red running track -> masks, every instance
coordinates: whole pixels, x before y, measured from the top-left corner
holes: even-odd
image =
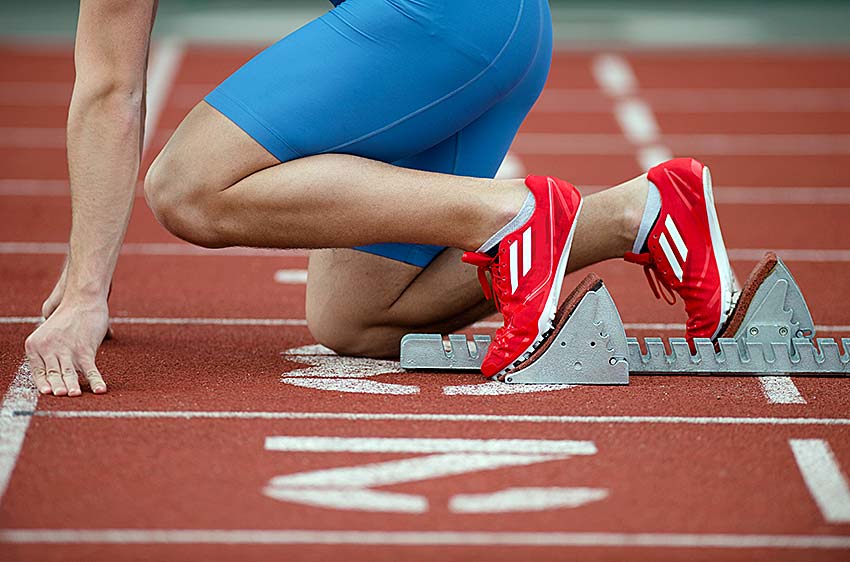
[[[117,338],[104,346],[98,359],[111,387],[107,396],[77,398],[35,397],[17,375],[23,342],[60,265],[70,220],[62,129],[74,72],[69,48],[25,49],[8,45],[0,49],[0,384],[7,391],[1,418],[0,476],[9,481],[0,501],[0,556],[5,560],[230,560],[419,559],[746,560],[846,560],[850,555],[850,508],[840,502],[850,464],[850,400],[845,379],[792,378],[776,388],[748,377],[637,378],[626,388],[561,388],[514,394],[471,375],[403,374],[396,363],[348,359],[321,354],[304,325],[304,285],[275,283],[276,271],[305,269],[304,253],[196,251],[159,228],[140,198],[135,208],[111,303]],[[850,160],[850,57],[837,53],[665,52],[620,53],[641,85],[635,95],[651,106],[665,147],[706,160],[713,168],[725,233],[738,275],[746,275],[762,248],[780,249],[804,291],[823,335],[850,337]],[[637,152],[615,117],[615,103],[596,83],[593,52],[559,52],[546,91],[521,131],[514,149],[529,170],[559,174],[593,190],[640,173]],[[193,104],[255,50],[190,47],[183,52],[176,79],[166,92],[147,163]],[[631,334],[674,335],[683,311],[654,301],[639,268],[611,262],[596,268],[611,290]],[[808,485],[802,474],[814,466],[821,479]],[[831,498],[817,496],[832,477]]]

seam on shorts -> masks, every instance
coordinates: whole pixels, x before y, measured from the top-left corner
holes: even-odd
[[[511,43],[516,34],[523,11],[525,0],[521,0],[512,30],[502,47],[493,59],[488,65],[472,78],[454,90],[406,115],[386,125],[357,138],[335,146],[321,150],[320,152],[335,152],[362,141],[367,140],[390,129],[419,114],[424,112],[454,96],[464,90],[479,79],[491,69],[501,58],[505,51]]]
[[[226,99],[238,107],[249,116],[270,135],[276,139],[298,157],[303,159],[304,155],[297,150],[278,133],[275,129],[271,127],[260,117],[247,106],[239,100],[231,96],[220,87],[213,90],[217,95]],[[233,122],[238,125],[230,116],[223,112],[222,113]]]

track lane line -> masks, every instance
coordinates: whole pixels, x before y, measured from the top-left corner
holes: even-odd
[[[807,402],[789,376],[766,376],[758,378],[762,391],[769,404],[806,404]]]
[[[0,542],[22,544],[238,544],[246,545],[295,544],[332,544],[417,546],[428,545],[455,546],[620,547],[715,548],[732,549],[850,549],[850,537],[835,535],[654,533],[573,532],[497,532],[475,531],[406,531],[282,530],[185,529],[0,529]]]
[[[540,423],[565,424],[622,424],[723,425],[806,426],[850,426],[850,418],[773,417],[647,416],[588,416],[511,414],[499,415],[484,414],[392,413],[337,412],[199,411],[180,410],[164,411],[55,410],[38,410],[34,412],[21,410],[15,412],[15,416],[33,416],[66,419],[164,419],[187,420],[193,419],[318,420],[369,421],[398,421],[471,422]]]
[[[21,411],[35,411],[38,400],[38,392],[31,380],[28,366],[24,362],[19,368],[4,396],[0,412],[0,504],[4,496],[23,444],[30,421],[30,416],[21,416],[17,413]]]
[[[114,324],[143,325],[189,325],[212,326],[307,326],[307,319],[261,318],[222,318],[200,317],[114,317],[109,320]],[[685,325],[680,323],[624,323],[624,329],[629,330],[654,331],[681,331],[685,330]],[[0,324],[38,324],[43,318],[34,316],[9,316],[0,318]],[[850,325],[816,325],[815,329],[819,331],[835,333],[850,332]],[[497,328],[503,326],[501,321],[480,321],[470,325],[471,328]]]
[[[850,489],[846,478],[843,474],[828,443],[820,439],[790,439],[789,443],[805,483],[825,520],[830,523],[850,523]]]

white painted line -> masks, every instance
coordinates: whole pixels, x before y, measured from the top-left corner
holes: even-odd
[[[181,529],[5,529],[0,531],[0,542],[23,544],[280,544],[333,544],[417,546],[424,545],[461,546],[594,547],[629,547],[712,548],[745,549],[850,549],[850,537],[837,535],[728,534],[568,532],[405,531],[283,530]]]
[[[169,325],[238,326],[264,326],[268,327],[285,326],[307,326],[307,319],[253,318],[192,318],[170,317],[114,317],[109,320],[114,324]],[[685,330],[685,325],[680,323],[624,323],[625,330],[666,331],[681,331]],[[7,324],[36,324],[41,322],[41,317],[32,316],[28,317],[16,317],[0,317],[0,325]],[[815,325],[816,330],[826,332],[837,333],[850,332],[850,325]],[[497,328],[503,326],[501,321],[481,321],[471,325],[471,328]],[[321,355],[317,354],[303,353],[303,355]]]
[[[628,141],[633,144],[640,145],[656,142],[659,137],[659,127],[651,110],[644,101],[633,99],[627,99],[615,105],[615,117]]]
[[[265,450],[289,452],[322,452],[417,454],[417,457],[285,474],[272,478],[263,490],[264,495],[277,500],[337,509],[379,512],[422,513],[427,512],[429,503],[425,496],[377,490],[371,488],[498,469],[567,459],[575,455],[593,455],[598,453],[594,443],[589,441],[522,439],[393,438],[285,436],[266,437]],[[509,503],[502,499],[503,512]],[[485,507],[481,501],[478,507]]]
[[[450,396],[501,396],[505,395],[544,392],[561,391],[574,387],[576,385],[557,385],[541,384],[515,385],[505,384],[498,381],[488,381],[483,383],[451,386],[443,386],[443,394]],[[500,327],[502,323],[498,323],[496,327]]]
[[[64,128],[12,127],[0,127],[0,147],[5,148],[46,149],[65,149],[65,145],[66,133]]]
[[[758,188],[736,187],[718,187],[714,188],[715,203],[724,204],[789,205],[787,204],[823,205],[850,204],[850,188],[844,187],[825,188],[821,187],[772,187]]]
[[[806,485],[815,501],[825,520],[830,523],[850,523],[850,491],[846,477],[842,472],[827,442],[819,439],[790,439],[789,443]]]
[[[669,148],[678,153],[695,153],[705,156],[789,156],[850,155],[850,135],[830,134],[664,134],[663,138]],[[627,141],[638,133],[625,129],[623,135],[604,133],[555,133],[527,132],[517,135],[513,146],[520,154],[554,155],[612,155],[619,156],[631,154],[635,147]]]
[[[156,42],[151,48],[147,80],[145,131],[143,143],[143,154],[147,152],[151,141],[154,137],[161,113],[166,105],[171,88],[179,70],[185,50],[181,42],[173,38],[168,38]]]
[[[303,269],[282,269],[275,272],[274,277],[274,282],[281,284],[306,284],[307,280],[307,270]]]
[[[111,317],[110,324],[147,325],[190,325],[213,326],[263,326],[267,327],[288,326],[307,326],[306,319],[252,318],[190,318],[170,317],[166,318],[148,317]],[[37,324],[42,321],[42,317],[0,317],[0,324]]]
[[[592,64],[592,68],[595,79],[602,89],[609,97],[616,98],[625,97],[634,94],[637,89],[637,81],[631,67],[622,56],[606,54],[595,57]]]
[[[640,91],[641,97],[659,109],[659,113],[685,113],[702,114],[725,113],[750,113],[773,112],[777,113],[814,112],[832,113],[850,111],[850,88],[767,88],[745,89],[721,88],[662,88],[642,87]],[[610,109],[610,103],[599,97],[597,89],[568,89],[546,88],[534,109],[535,113],[607,113]]]
[[[775,252],[783,259],[787,261],[824,262],[846,262],[850,261],[850,250],[842,249],[780,249]],[[769,249],[764,248],[747,249],[732,248],[728,250],[729,258],[733,260],[750,261],[759,261]]]
[[[592,441],[534,439],[474,439],[452,438],[388,438],[285,436],[272,436],[265,439],[265,449],[275,451],[318,452],[375,453],[408,453],[431,454],[454,453],[478,453],[497,454],[502,453],[535,454],[595,455],[598,451]]]
[[[624,149],[620,139],[615,135],[593,135],[593,142],[581,142],[583,147],[596,149],[596,154],[614,154],[619,150],[621,154],[636,154],[640,168],[646,170],[662,162],[672,158],[672,153],[660,140],[661,135],[660,128],[650,106],[639,97],[637,78],[628,61],[622,56],[610,54],[603,54],[594,58],[592,64],[593,72],[599,86],[614,102],[614,115],[629,146]],[[533,137],[526,133],[520,136],[519,150],[526,151],[543,150],[547,153],[560,148],[570,154],[583,153],[575,150],[572,139],[557,134],[537,133]],[[607,147],[599,146],[606,143],[611,145]]]
[[[807,403],[790,377],[786,376],[767,376],[758,378],[764,395],[770,404],[805,404]]]
[[[0,411],[0,503],[7,488],[23,444],[30,421],[30,416],[15,415],[17,411],[35,412],[38,398],[38,392],[31,380],[28,366],[24,363],[19,368],[4,397]]]
[[[39,197],[50,196],[57,196],[70,197],[70,189],[68,180],[48,180],[26,179],[0,179],[0,196],[35,196]]]
[[[449,507],[450,511],[457,513],[503,513],[521,511],[538,511],[565,508],[574,508],[605,499],[608,495],[608,490],[597,488],[533,488],[523,487],[521,488],[510,488],[493,493],[483,494],[459,494],[450,498]]]
[[[196,246],[186,243],[125,243],[121,249],[121,255],[189,256],[245,256],[252,257],[256,256],[267,257],[302,257],[307,255],[306,250],[288,250],[236,247],[217,249],[209,249]],[[67,243],[61,242],[0,242],[0,254],[66,255],[67,251]]]
[[[850,426],[850,418],[729,417],[647,416],[582,416],[461,414],[309,412],[183,411],[164,411],[50,410],[39,410],[33,413],[21,410],[20,414],[63,419],[169,419],[180,420],[203,419],[308,420],[380,421],[476,422],[573,424],[577,423],[598,424],[653,424],[710,425],[818,426]]]
[[[673,154],[667,147],[660,145],[653,145],[638,148],[637,153],[638,162],[641,168],[647,170],[661,163],[669,160],[673,158]]]

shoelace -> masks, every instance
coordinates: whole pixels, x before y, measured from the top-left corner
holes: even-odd
[[[644,273],[652,291],[656,298],[665,300],[668,304],[673,305],[676,301],[676,296],[673,290],[664,280],[656,274],[653,268],[654,262],[650,254],[635,254],[630,252],[625,255],[626,260],[643,266]],[[661,289],[666,289],[666,293]]]
[[[476,252],[465,252],[462,257],[463,262],[468,263],[477,267],[478,279],[487,300],[493,299],[497,310],[501,312],[501,301],[499,293],[499,288],[503,286],[501,268],[498,262],[498,256],[494,257],[484,253]],[[489,271],[493,279],[492,286],[486,274]]]

